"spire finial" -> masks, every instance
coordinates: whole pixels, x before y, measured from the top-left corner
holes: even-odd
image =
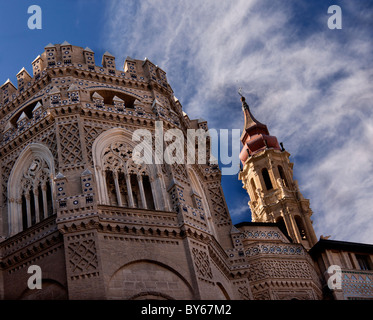
[[[238,90],[238,93],[241,97],[240,101],[241,99],[241,102],[245,102],[245,98],[242,93],[242,88],[241,86]]]
[[[238,92],[238,94],[242,97],[243,97],[242,92],[242,87],[239,87]]]
[[[241,99],[240,99],[242,103],[242,110],[244,111],[245,109],[249,109],[249,107],[246,102],[245,99],[245,98],[242,93],[242,88],[241,86],[238,90],[238,93],[241,97]]]

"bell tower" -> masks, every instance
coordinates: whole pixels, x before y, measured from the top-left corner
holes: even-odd
[[[306,249],[310,249],[317,241],[310,217],[312,214],[309,204],[309,200],[304,199],[300,191],[296,180],[293,179],[293,164],[289,159],[290,154],[286,151],[281,143],[279,144],[277,138],[269,133],[267,126],[259,122],[252,114],[248,105],[242,95],[241,99],[244,116],[244,129],[240,139],[243,145],[240,157],[243,168],[239,174],[239,178],[242,182],[250,197],[249,205],[252,213],[252,222],[277,222],[282,228],[286,228],[287,232],[294,242],[303,244]]]

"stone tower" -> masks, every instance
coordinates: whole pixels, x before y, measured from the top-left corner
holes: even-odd
[[[242,182],[250,197],[249,205],[252,213],[252,221],[257,222],[275,222],[284,227],[294,242],[303,244],[306,249],[310,249],[317,241],[311,220],[312,211],[309,206],[309,200],[305,199],[299,190],[297,182],[293,178],[293,164],[289,159],[290,154],[284,149],[282,143],[279,145],[277,138],[270,135],[267,126],[259,122],[252,114],[248,105],[242,96],[242,107],[244,114],[244,129],[241,137],[241,141],[243,145],[240,155],[240,159],[243,165],[243,170],[239,173],[239,178]]]
[[[134,140],[134,132],[140,128],[151,134],[151,141],[160,138],[161,156],[173,142],[162,135],[171,128],[185,134],[187,129],[208,131],[207,121],[189,119],[176,98],[163,70],[147,59],[138,60],[127,57],[122,70],[118,70],[115,56],[106,51],[99,66],[93,50],[72,45],[66,41],[61,44],[48,44],[43,53],[32,62],[33,77],[24,68],[17,74],[18,88],[8,79],[0,88],[0,157],[1,163],[0,268],[0,297],[16,299],[32,298],[111,299],[126,299],[150,297],[181,299],[193,299],[234,297],[240,295],[229,280],[229,269],[225,266],[224,251],[232,248],[231,229],[232,225],[220,182],[221,176],[220,169],[215,165],[184,162],[138,164],[133,159],[133,151],[140,142]],[[40,266],[43,274],[43,291],[27,290],[27,267],[34,264]],[[149,143],[147,152],[154,155],[156,143]],[[154,136],[157,128],[161,130],[158,138]]]
[[[115,56],[106,51],[103,55],[101,65],[97,65],[94,50],[65,43],[46,45],[44,52],[32,62],[32,76],[23,68],[17,75],[17,87],[8,80],[0,88],[0,299],[295,299],[320,299],[322,295],[317,267],[306,250],[315,240],[309,218],[310,209],[293,182],[289,154],[278,146],[277,138],[269,136],[266,126],[255,121],[243,99],[246,125],[242,138],[245,145],[241,158],[244,168],[240,176],[252,199],[253,221],[233,225],[222,190],[220,168],[212,162],[192,162],[186,149],[192,147],[197,155],[203,150],[198,141],[208,130],[207,121],[190,119],[182,110],[181,103],[175,97],[164,71],[147,59],[139,60],[127,57],[120,71]],[[37,265],[41,269],[42,289],[29,288],[29,267]],[[134,160],[143,155],[151,162],[141,163]],[[207,134],[206,153],[210,149]],[[196,132],[195,138],[191,138],[190,132]]]

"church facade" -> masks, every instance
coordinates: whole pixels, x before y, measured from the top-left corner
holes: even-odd
[[[17,87],[9,79],[0,88],[0,299],[244,299],[248,300],[271,299],[340,299],[373,297],[372,246],[318,240],[313,229],[309,201],[304,199],[292,174],[293,165],[289,160],[290,155],[264,125],[254,118],[246,101],[242,98],[245,126],[241,139],[243,147],[240,157],[243,167],[239,176],[251,199],[252,222],[232,224],[221,185],[221,173],[217,165],[208,161],[204,164],[156,162],[151,164],[139,163],[134,160],[139,139],[133,138],[138,129],[147,129],[154,141],[158,123],[163,131],[177,129],[186,135],[188,129],[208,131],[207,121],[189,119],[175,96],[163,70],[148,60],[138,60],[127,57],[121,70],[117,69],[115,56],[105,51],[100,66],[96,65],[94,52],[89,48],[74,46],[65,41],[61,44],[48,44],[41,55],[32,62],[32,76],[23,68],[17,75]],[[342,274],[350,279],[332,289],[328,283],[329,265],[342,265]],[[41,269],[41,289],[30,287],[30,269],[33,265]],[[173,141],[165,139],[161,141],[163,152]],[[151,143],[150,154],[157,152]]]

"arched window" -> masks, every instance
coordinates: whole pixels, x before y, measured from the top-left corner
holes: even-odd
[[[278,169],[281,180],[282,178],[283,184],[286,187],[288,187],[287,179],[286,179],[283,168],[280,166],[278,166]]]
[[[284,233],[286,232],[287,234],[287,230],[283,217],[281,216],[277,218],[276,222],[278,225],[280,230]]]
[[[272,183],[267,169],[265,168],[263,169],[262,170],[262,176],[265,183],[266,189],[269,190],[273,189]]]
[[[161,191],[166,189],[161,167],[155,164],[139,164],[134,162],[132,153],[139,150],[134,150],[136,146],[132,140],[133,133],[123,128],[113,128],[104,132],[98,136],[92,145],[92,157],[94,165],[98,192],[98,202],[101,204],[112,205],[124,207],[163,210],[170,210],[168,200],[166,196],[167,193]],[[152,155],[153,150],[147,144],[143,144],[145,159],[148,155]]]
[[[21,208],[17,208],[22,212],[22,224],[23,230],[37,223],[53,214],[53,203],[49,169],[45,161],[37,156],[35,156],[29,167],[24,168],[24,173],[19,183],[20,189]]]
[[[10,174],[8,181],[8,218],[10,235],[12,235],[28,228],[53,214],[53,190],[54,162],[53,157],[48,148],[41,144],[36,143],[32,143],[20,154]]]
[[[303,224],[302,218],[299,216],[295,216],[294,218],[298,228],[299,232],[300,235],[302,240],[306,240],[307,238],[306,231]]]
[[[105,172],[105,178],[108,204],[114,206],[130,207],[148,209],[154,209],[155,207],[151,185],[146,165],[138,165],[134,163],[131,157],[132,154],[131,147],[123,142],[115,142],[105,148],[104,153],[103,161]]]

